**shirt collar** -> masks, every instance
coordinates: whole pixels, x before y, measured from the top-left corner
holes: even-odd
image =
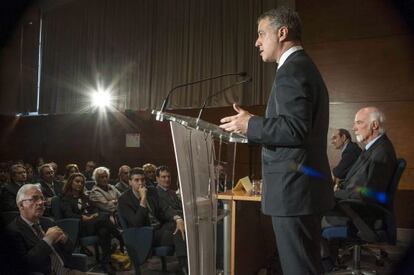
[[[343,153],[350,142],[348,139],[347,141],[344,145],[341,151],[341,153]]]
[[[27,223],[31,228],[35,223],[32,222],[27,219],[21,215],[20,216],[25,223]]]
[[[303,47],[301,46],[294,46],[288,49],[288,50],[284,52],[280,58],[277,69],[279,69],[284,63],[289,56],[295,52],[301,50],[303,50]]]
[[[382,134],[378,136],[371,141],[365,146],[365,150],[367,150],[379,139],[382,135]]]
[[[169,191],[167,190],[169,189],[162,186],[159,184],[157,184],[158,187],[165,191]]]

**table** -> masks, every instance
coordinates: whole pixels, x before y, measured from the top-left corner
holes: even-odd
[[[264,216],[261,212],[260,207],[261,195],[250,196],[244,191],[232,192],[234,191],[228,191],[217,195],[218,199],[223,201],[224,209],[230,211],[230,214],[224,218],[224,273],[227,275],[249,275],[254,274],[261,268],[265,266],[268,259],[275,252],[275,242],[270,217]]]

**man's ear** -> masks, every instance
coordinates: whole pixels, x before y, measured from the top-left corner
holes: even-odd
[[[372,129],[374,130],[378,130],[379,128],[379,124],[377,120],[374,120],[371,125],[372,125]]]
[[[278,33],[279,42],[281,42],[287,40],[288,36],[288,28],[285,26],[283,26],[279,28]]]

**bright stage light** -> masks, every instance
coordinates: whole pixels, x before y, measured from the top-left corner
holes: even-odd
[[[111,94],[107,91],[103,90],[98,90],[92,94],[92,106],[95,107],[102,108],[106,108],[111,106],[112,100]]]

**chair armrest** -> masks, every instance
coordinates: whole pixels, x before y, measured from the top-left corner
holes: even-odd
[[[87,256],[84,254],[76,253],[72,253],[72,256],[70,262],[67,266],[68,268],[78,270],[83,272],[87,272],[88,271],[87,262]]]
[[[343,199],[345,200],[341,200],[338,202],[338,206],[345,205],[346,203],[346,205],[361,207],[366,207],[370,209],[370,210],[374,210],[379,211],[385,215],[391,215],[392,213],[390,210],[379,204],[371,202],[355,199]]]

